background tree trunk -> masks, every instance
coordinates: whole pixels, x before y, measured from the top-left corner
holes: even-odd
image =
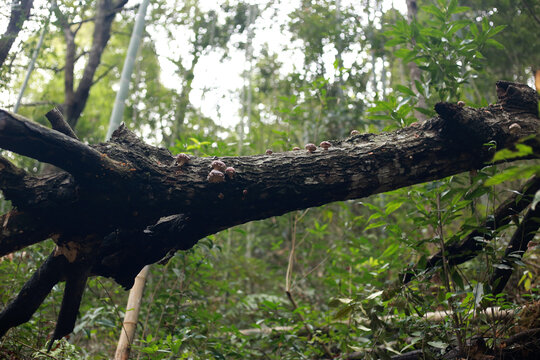
[[[33,0],[12,0],[11,10],[9,23],[6,30],[0,38],[0,67],[3,65],[15,40],[17,37],[23,26],[25,21],[29,18],[31,10],[33,6]]]

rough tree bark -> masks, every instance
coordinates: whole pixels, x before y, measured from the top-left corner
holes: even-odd
[[[524,85],[499,81],[497,85],[500,104],[478,109],[440,102],[435,108],[439,115],[423,124],[388,133],[355,135],[343,140],[334,140],[329,150],[318,149],[312,153],[305,150],[263,155],[219,158],[237,171],[235,175],[217,183],[207,181],[213,158],[194,157],[182,166],[178,166],[169,151],[147,145],[124,127],[117,130],[109,142],[90,146],[60,132],[44,127],[6,111],[0,111],[0,147],[56,166],[63,170],[52,175],[33,177],[4,158],[0,159],[0,187],[15,208],[1,219],[3,225],[0,234],[0,256],[51,237],[57,243],[56,249],[18,295],[0,314],[0,337],[10,328],[26,321],[56,282],[66,280],[64,299],[53,341],[72,331],[86,277],[95,275],[111,277],[127,289],[132,286],[134,278],[145,265],[159,261],[172,252],[191,248],[199,239],[235,225],[335,201],[358,198],[444,177],[484,166],[492,158],[494,151],[511,145],[520,138],[538,133],[537,92]],[[37,300],[33,293],[41,294]],[[489,142],[497,146],[485,146]]]

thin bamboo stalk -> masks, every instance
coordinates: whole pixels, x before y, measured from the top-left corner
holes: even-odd
[[[146,265],[136,277],[132,288],[129,294],[126,311],[120,336],[115,355],[115,360],[128,360],[131,348],[133,342],[141,304],[142,296],[150,266]]]
[[[139,8],[133,31],[131,37],[121,76],[120,87],[117,93],[109,124],[107,135],[107,140],[111,137],[113,132],[119,127],[123,114],[125,105],[125,101],[128,95],[129,85],[137,53],[140,45],[143,32],[145,25],[145,17],[147,8],[149,4],[150,0],[143,0]]]
[[[17,113],[21,103],[22,98],[28,84],[31,75],[35,66],[36,61],[40,50],[42,46],[45,35],[48,30],[48,27],[53,10],[56,5],[56,1],[51,1],[51,8],[48,16],[43,25],[38,42],[35,49],[34,49],[30,63],[29,63],[25,78],[22,85],[16,102],[13,111]]]

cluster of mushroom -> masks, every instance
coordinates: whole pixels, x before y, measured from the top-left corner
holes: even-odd
[[[214,160],[211,164],[212,169],[208,175],[207,180],[211,183],[219,183],[225,181],[225,177],[226,175],[229,179],[233,179],[235,175],[235,169],[232,167],[227,167],[224,162],[218,160]],[[191,160],[190,156],[184,153],[180,153],[175,157],[175,161],[178,166],[181,167],[185,164]]]
[[[212,169],[208,175],[207,180],[211,183],[219,183],[225,181],[225,177],[226,175],[229,179],[233,179],[235,174],[235,169],[232,167],[227,167],[225,163],[220,160],[214,160],[211,164]]]
[[[315,150],[316,152],[317,147],[314,143],[309,143],[305,145],[305,149],[312,154]],[[328,141],[323,141],[318,145],[325,150],[327,150],[333,145]],[[357,130],[352,130],[350,134],[351,136],[355,136],[360,134],[361,133]],[[295,147],[291,150],[296,151],[302,150],[299,148],[301,147]],[[266,150],[268,151],[266,152],[268,155],[272,153],[270,150]]]
[[[305,145],[305,148],[308,152],[313,153],[315,150],[316,152],[317,147],[316,145],[312,143],[309,143]],[[325,150],[327,150],[333,145],[328,141],[322,141],[319,146]],[[302,150],[298,147],[295,147],[291,150],[295,151]]]

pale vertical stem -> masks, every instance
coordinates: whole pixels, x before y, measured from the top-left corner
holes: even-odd
[[[14,113],[17,113],[24,93],[28,84],[29,80],[34,68],[38,55],[43,43],[44,37],[47,31],[48,31],[48,27],[50,20],[51,15],[55,6],[56,6],[56,1],[51,1],[51,8],[48,17],[43,25],[37,45],[33,52],[31,60],[28,66],[27,72],[20,91],[16,102],[14,108]]]
[[[293,226],[291,234],[291,246],[286,273],[285,290],[287,294],[289,294],[291,289],[292,278],[292,274],[294,263],[294,258],[296,242],[296,231],[298,218],[296,214],[293,222]]]
[[[141,304],[142,296],[150,266],[146,265],[136,277],[132,288],[129,294],[127,305],[122,328],[115,355],[115,360],[128,360],[131,348],[133,342]]]
[[[106,138],[109,139],[120,124],[122,119],[126,100],[128,93],[130,80],[138,50],[141,40],[145,24],[145,17],[147,8],[150,0],[143,0],[139,8],[133,31],[131,37],[127,53],[122,71],[120,83],[120,87],[117,93],[113,109],[109,123],[109,126]]]

